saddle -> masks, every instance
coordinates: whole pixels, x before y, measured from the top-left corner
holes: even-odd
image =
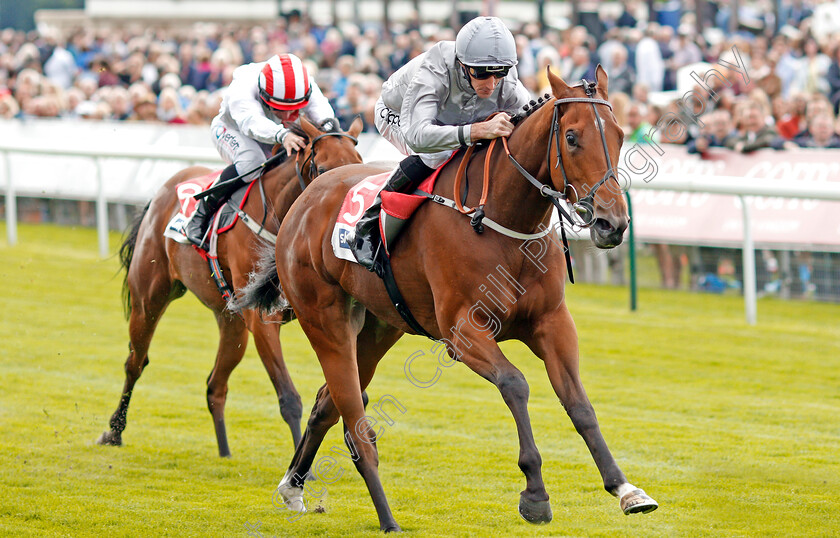
[[[192,244],[182,231],[183,227],[195,211],[197,204],[194,196],[210,187],[222,172],[217,171],[212,173],[185,181],[176,186],[180,209],[167,225],[164,236],[183,244]],[[215,257],[218,236],[232,228],[241,214],[255,181],[238,188],[224,205],[212,216],[210,244],[210,250],[204,253]]]
[[[248,224],[249,218],[242,210],[255,183],[260,180],[253,181],[237,189],[225,203],[213,215],[210,229],[209,250],[205,251],[192,244],[183,232],[184,226],[195,211],[197,202],[194,196],[210,187],[221,173],[221,170],[179,183],[176,187],[179,203],[179,210],[168,224],[163,235],[179,243],[192,245],[201,256],[207,261],[213,278],[220,293],[227,303],[233,298],[233,291],[224,278],[218,259],[218,236],[232,228],[240,217]]]

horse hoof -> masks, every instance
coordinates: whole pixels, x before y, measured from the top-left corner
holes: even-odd
[[[303,487],[294,487],[287,483],[280,482],[272,497],[272,504],[278,509],[283,508],[302,513],[307,511],[303,499]]]
[[[520,496],[519,511],[520,516],[528,522],[534,524],[542,524],[549,523],[552,519],[552,513],[549,501],[532,501]]]
[[[620,506],[625,515],[628,515],[638,513],[648,513],[658,508],[658,503],[650,497],[641,489],[636,489],[624,495],[620,500]]]
[[[393,525],[390,525],[386,527],[382,527],[381,530],[385,533],[398,532],[402,532],[402,531],[398,524],[394,523]]]
[[[121,438],[121,434],[116,434],[111,431],[107,431],[102,433],[97,440],[96,444],[100,445],[115,446],[122,446]]]

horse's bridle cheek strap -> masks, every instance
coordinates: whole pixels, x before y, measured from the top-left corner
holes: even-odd
[[[355,145],[358,145],[358,139],[350,134],[338,132],[329,132],[321,134],[313,139],[308,145],[310,152],[301,165],[300,160],[304,152],[298,152],[295,161],[296,173],[302,190],[305,190],[306,185],[300,169],[305,169],[307,160],[310,164],[309,176],[311,181],[318,176],[317,171],[317,166],[315,160],[315,146],[317,142],[323,138],[332,136],[337,137],[343,137],[348,138],[353,141]]]
[[[612,110],[612,105],[606,100],[595,98],[595,85],[584,80],[582,82],[588,97],[584,98],[565,98],[557,99],[554,104],[555,109],[552,120],[553,125],[549,137],[547,156],[547,161],[550,168],[550,154],[552,138],[555,142],[555,149],[557,156],[557,162],[555,166],[560,168],[563,179],[563,192],[565,196],[570,187],[575,193],[575,200],[572,205],[579,214],[586,214],[589,218],[583,227],[590,226],[594,221],[594,197],[597,191],[610,177],[614,177],[614,172],[612,166],[601,117],[595,105],[604,105]],[[562,159],[560,143],[560,129],[559,124],[560,118],[559,105],[571,103],[587,103],[591,105],[602,143],[607,166],[607,171],[604,177],[581,198],[568,179]]]

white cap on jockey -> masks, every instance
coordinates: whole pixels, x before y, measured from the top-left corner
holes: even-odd
[[[273,55],[265,64],[259,75],[259,92],[261,100],[267,105],[277,110],[297,110],[307,105],[312,91],[307,70],[300,59],[292,54]]]
[[[511,32],[498,17],[478,17],[473,19],[461,28],[456,37],[456,55],[462,64],[469,66],[514,66],[518,63],[515,40]]]

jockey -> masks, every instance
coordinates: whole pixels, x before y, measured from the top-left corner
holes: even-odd
[[[235,69],[231,84],[225,90],[219,114],[211,121],[212,138],[219,153],[228,164],[214,184],[229,181],[229,186],[199,200],[194,215],[184,227],[186,236],[196,245],[203,248],[210,219],[223,202],[239,187],[259,177],[258,167],[266,160],[275,144],[281,144],[287,155],[305,148],[305,140],[286,127],[298,121],[300,112],[304,111],[310,120],[319,123],[335,115],[327,99],[310,76],[299,58],[291,53],[272,56],[267,62],[246,64]],[[247,174],[235,182],[229,180]]]
[[[515,112],[530,101],[531,95],[519,80],[515,66],[518,62],[514,37],[500,19],[493,17],[479,17],[468,22],[458,33],[455,42],[447,41],[440,42],[395,72],[383,85],[381,95],[375,106],[375,124],[379,132],[407,157],[392,173],[383,191],[411,192],[432,172],[448,160],[456,150],[480,140],[508,136],[514,131],[508,112]],[[358,220],[350,247],[359,263],[370,270],[374,270],[375,246],[370,237],[378,222],[382,198],[377,197],[376,203]],[[502,111],[490,120],[482,121],[491,114]]]

